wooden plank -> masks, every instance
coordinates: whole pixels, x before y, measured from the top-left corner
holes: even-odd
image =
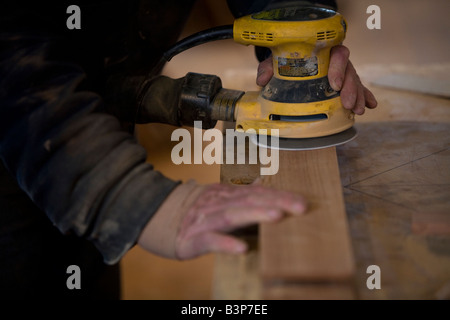
[[[317,277],[326,282],[320,283],[307,283],[295,281],[285,282],[264,281],[262,270],[261,258],[263,242],[257,231],[239,235],[251,244],[251,250],[247,253],[240,256],[234,256],[221,254],[216,256],[213,287],[213,299],[351,299],[355,298],[355,292],[351,282],[336,283],[334,281],[351,280],[353,267],[353,263],[350,244],[347,233],[338,241],[332,236],[325,237],[338,245],[345,238],[343,248],[337,261],[324,262],[323,266],[327,265],[326,277]],[[320,231],[321,226],[315,224],[316,234],[311,236],[318,243],[318,234],[323,234],[337,230],[346,232],[346,220],[341,190],[335,148],[329,150],[308,152],[308,161],[302,160],[303,152],[280,152],[280,169],[277,175],[263,177],[263,184],[282,189],[299,192],[308,197],[311,205],[311,209],[307,216],[299,217],[311,221],[315,220],[324,226],[328,225],[328,230]],[[310,194],[306,192],[313,183],[317,188],[317,183],[306,182],[298,177],[299,167],[306,171],[311,170],[299,164],[309,163],[311,160],[318,165],[325,165],[325,170],[314,171],[314,175],[322,171],[331,179],[324,179],[331,189],[333,184],[337,186],[331,199],[325,200],[318,196],[309,198]],[[222,164],[221,169],[221,182],[242,185],[248,184],[259,177],[260,165],[252,165]],[[310,213],[315,213],[312,217],[320,214],[320,209],[322,203],[327,203],[327,208],[339,208],[343,220],[339,222],[332,222],[331,229],[328,222],[315,219],[311,220]],[[324,153],[331,156],[331,165],[327,161],[323,162],[313,156]],[[290,177],[284,183],[276,184],[277,178],[284,178],[286,174]],[[304,261],[304,265],[311,265],[319,261],[316,257],[309,261]],[[313,250],[317,250],[317,244],[308,243]],[[330,272],[332,263],[337,267],[335,272]],[[309,276],[300,278],[307,281],[313,280]],[[293,229],[290,233],[297,234],[302,231]],[[308,232],[304,232],[304,239],[312,235]],[[349,267],[345,270],[341,266],[347,262]],[[263,229],[268,226],[259,226],[259,230]],[[316,166],[312,166],[313,170],[320,169]],[[293,218],[289,218],[285,221],[292,222]],[[299,277],[292,277],[293,280],[299,280]],[[322,187],[318,188],[323,191],[327,189]],[[333,257],[337,252],[334,247]],[[322,261],[328,260],[324,255]],[[325,247],[325,241],[320,246]],[[330,252],[323,252],[325,256]],[[272,278],[279,279],[278,275]],[[289,172],[288,168],[294,170]],[[311,227],[311,222],[307,224]],[[280,226],[281,224],[271,226]]]
[[[296,282],[292,283],[283,283],[278,282],[270,284],[265,284],[263,291],[265,300],[354,300],[356,296],[355,293],[355,289],[351,284],[335,283],[300,283]]]
[[[258,273],[259,253],[256,246],[245,253],[237,256],[229,254],[216,254],[215,257],[214,279],[212,289],[212,296],[214,300],[260,300],[262,297],[261,293],[262,289],[262,283]],[[248,236],[245,240],[256,245],[257,237]]]
[[[276,224],[262,224],[260,228],[260,242],[261,274],[264,279],[278,279],[304,281],[343,281],[350,280],[355,272],[351,245],[335,147],[317,150],[303,151],[280,151],[280,158],[279,170],[277,174],[263,177],[263,184],[268,186],[301,194],[309,201],[309,208],[306,215],[298,217],[290,217]]]
[[[249,244],[249,251],[239,256],[227,254],[215,254],[215,265],[213,277],[212,294],[212,298],[216,300],[258,300],[262,298],[261,290],[262,284],[258,271],[259,267],[259,255],[258,228],[250,228],[237,235]],[[241,164],[237,164],[235,160],[234,164],[225,163],[220,166],[220,183],[231,184],[238,186],[243,186],[253,183],[260,175],[260,164]],[[219,124],[223,131],[234,128],[234,123],[223,122]],[[234,150],[244,147],[248,156],[248,140],[244,146],[240,145],[235,140],[235,146]],[[223,148],[223,152],[226,156],[226,146],[224,143]]]

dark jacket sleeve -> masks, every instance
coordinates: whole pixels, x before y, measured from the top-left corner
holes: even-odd
[[[141,230],[163,201],[178,183],[163,176],[146,163],[146,152],[135,140],[133,136],[123,131],[116,118],[103,112],[103,100],[98,94],[83,89],[84,71],[75,65],[51,59],[52,40],[38,36],[0,34],[0,156],[4,164],[17,181],[20,186],[39,207],[45,211],[53,223],[64,233],[73,233],[91,240],[103,255],[106,263],[114,265],[135,244]]]

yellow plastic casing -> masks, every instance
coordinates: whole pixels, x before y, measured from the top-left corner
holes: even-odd
[[[235,110],[236,130],[241,132],[253,129],[258,133],[260,129],[268,129],[267,134],[272,135],[276,135],[286,138],[309,138],[325,136],[341,132],[353,126],[354,122],[354,113],[349,110],[343,108],[339,97],[314,103],[293,104],[279,103],[267,100],[261,97],[259,91],[250,91],[245,93],[239,101]],[[304,116],[320,114],[327,114],[327,119],[322,120],[297,122],[287,121],[274,121],[270,120],[270,114],[280,114],[296,116],[300,115]],[[271,129],[278,129],[278,132],[271,131]]]
[[[331,48],[344,40],[346,31],[346,22],[342,15],[333,11],[327,18],[301,21],[289,21],[273,19],[274,10],[257,16],[251,15],[237,19],[234,23],[234,41],[241,44],[267,47],[271,49],[273,62],[274,78],[290,81],[305,81],[327,77],[329,64]],[[266,129],[278,129],[280,137],[297,138],[304,138],[325,136],[343,131],[351,127],[354,122],[354,115],[351,111],[344,109],[339,95],[319,101],[307,102],[270,101],[258,91],[246,93],[238,102],[235,109],[236,130],[240,131]],[[321,114],[326,114],[326,119],[306,121],[276,121],[269,119],[272,114],[287,116],[307,116]],[[264,14],[272,15],[265,19]],[[286,9],[281,13],[286,16]],[[272,91],[280,89],[275,87]]]

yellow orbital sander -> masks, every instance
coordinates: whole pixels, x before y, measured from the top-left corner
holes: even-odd
[[[266,86],[259,91],[245,92],[221,88],[211,97],[208,109],[212,120],[235,121],[235,130],[246,132],[253,130],[260,134],[254,136],[253,141],[259,145],[270,147],[270,139],[259,139],[262,131],[269,135],[279,134],[279,149],[298,150],[323,148],[343,144],[355,138],[357,133],[353,127],[355,114],[342,106],[339,92],[332,90],[328,80],[328,72],[331,48],[342,43],[345,37],[347,25],[343,16],[334,10],[318,7],[293,6],[273,9],[253,14],[236,19],[232,26],[223,26],[203,31],[180,41],[164,54],[164,63],[177,54],[199,44],[215,40],[233,38],[235,42],[242,44],[270,48],[272,55],[274,75]],[[189,104],[195,103],[187,93],[183,98]],[[197,86],[202,86],[202,80]],[[199,90],[194,90],[198,96]]]

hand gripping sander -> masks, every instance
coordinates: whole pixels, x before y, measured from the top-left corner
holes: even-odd
[[[274,74],[268,84],[259,91],[242,92],[218,87],[208,99],[208,104],[205,108],[209,118],[213,120],[234,121],[236,130],[246,132],[251,129],[257,132],[263,128],[268,135],[279,134],[279,149],[315,149],[338,145],[352,140],[356,135],[353,112],[343,108],[339,93],[333,90],[328,81],[328,71],[331,47],[341,44],[345,37],[347,25],[342,15],[335,11],[320,7],[293,6],[269,10],[242,17],[235,20],[233,26],[225,26],[204,31],[182,40],[166,53],[164,58],[167,62],[175,55],[193,46],[213,40],[233,38],[236,43],[271,48]],[[192,96],[200,94],[198,88],[205,84],[205,78],[188,85],[191,89],[182,94],[182,105],[196,104]],[[254,141],[258,144],[262,145],[256,134]]]

